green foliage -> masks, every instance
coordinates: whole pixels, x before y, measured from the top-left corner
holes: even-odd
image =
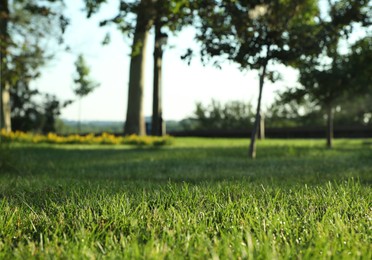
[[[42,126],[42,113],[35,99],[40,93],[35,89],[30,88],[29,84],[22,80],[18,80],[13,88],[10,89],[11,105],[11,121],[13,130],[19,130],[26,131],[39,130]]]
[[[157,259],[161,258],[178,259],[186,257],[192,259],[208,258],[233,259],[293,259],[367,259],[371,258],[370,228],[371,176],[371,140],[339,140],[332,151],[324,149],[321,141],[283,141],[275,140],[260,142],[262,155],[255,161],[245,159],[247,141],[240,139],[177,139],[175,147],[163,149],[137,149],[97,147],[81,147],[78,151],[67,146],[63,148],[18,146],[13,149],[19,153],[18,161],[26,166],[31,174],[0,176],[0,259],[63,258],[73,259],[92,258]]]
[[[27,96],[22,97],[18,96],[16,101],[11,100],[12,105],[27,111],[18,115],[16,111],[16,118],[13,120],[22,125],[20,118],[30,115],[23,127],[29,128],[36,122],[40,121],[40,117],[34,107],[27,108],[31,101],[27,94],[33,95],[28,87],[31,82],[39,77],[41,68],[53,57],[57,51],[57,45],[63,43],[63,35],[68,24],[68,19],[63,15],[64,8],[64,4],[63,0],[31,0],[27,1],[19,0],[3,0],[0,5],[0,52],[1,72],[0,79],[1,98],[4,90],[7,95],[7,88],[22,88],[20,89],[12,90],[13,97],[17,94],[22,93]],[[6,109],[0,109],[0,127],[2,127],[4,122],[3,118],[11,118],[10,112]],[[20,104],[23,100],[26,104]],[[10,128],[10,124],[4,127]],[[15,106],[14,102],[19,102]]]
[[[99,86],[99,84],[93,81],[90,77],[90,69],[85,60],[83,55],[81,54],[80,54],[75,62],[76,74],[74,78],[74,82],[76,86],[74,90],[75,94],[80,98],[84,97],[91,93],[93,90]]]
[[[322,65],[322,60],[317,60],[307,63],[303,63],[300,67],[300,75],[299,82],[302,84],[296,88],[288,89],[281,93],[281,99],[283,103],[294,101],[298,103],[305,99],[320,106],[324,109],[329,106],[333,107],[337,106],[341,108],[350,106],[350,103],[357,100],[368,100],[372,84],[372,67],[369,59],[372,58],[371,37],[365,37],[352,45],[349,53],[343,55],[339,54],[333,58],[332,64]],[[370,112],[369,105],[363,109],[366,114]],[[357,103],[354,107],[359,105]]]
[[[287,95],[279,95],[276,101],[266,110],[265,117],[265,123],[267,127],[301,127],[305,126],[312,127],[321,127],[325,125],[326,111],[315,102],[310,101],[308,96],[306,94],[301,100],[288,100]],[[372,102],[372,97],[370,93],[362,96],[360,95],[351,97],[349,100],[345,100],[336,106],[334,112],[335,117],[333,122],[337,126],[364,126],[372,124],[372,109],[370,105]]]
[[[90,78],[90,69],[85,60],[82,54],[80,54],[77,59],[75,63],[76,70],[76,74],[74,78],[75,87],[74,89],[75,95],[77,95],[79,99],[79,103],[81,99],[91,93],[95,89],[100,85]],[[80,124],[81,116],[81,103],[80,102],[79,106],[79,114],[78,131],[80,134],[81,128]],[[54,133],[55,129],[53,129]]]
[[[348,101],[343,102],[340,106],[337,107],[336,111],[335,124],[338,125],[372,125],[372,108],[370,104],[372,104],[372,93],[367,93],[369,94],[354,96]]]
[[[204,105],[201,103],[197,103],[194,112],[192,116],[179,122],[179,126],[175,129],[176,131],[201,130],[237,130],[243,131],[252,127],[254,116],[252,105],[239,101],[231,101],[224,104],[213,99],[210,104]],[[320,106],[306,95],[300,99],[294,100],[289,100],[285,94],[280,93],[279,97],[268,107],[264,111],[265,123],[266,127],[323,127],[325,123],[326,111]],[[367,94],[362,96],[354,97],[350,100],[344,100],[340,105],[336,106],[334,113],[335,117],[334,122],[336,126],[364,126],[372,124],[371,94]]]
[[[57,118],[60,114],[62,109],[71,104],[71,101],[63,101],[59,100],[53,95],[41,93],[35,89],[31,89],[29,85],[24,82],[23,80],[18,81],[16,86],[10,89],[11,99],[11,115],[12,129],[15,131],[23,131],[42,132],[47,133],[56,131],[55,127]],[[41,103],[36,99],[42,95],[43,99]]]
[[[287,101],[284,96],[279,96],[274,102],[267,110],[265,114],[265,123],[267,127],[301,127],[308,126],[306,127],[324,126],[324,119],[323,115],[324,113],[319,106],[309,100],[306,96],[300,100],[293,100]]]
[[[333,2],[329,1],[330,6],[329,7],[330,11],[329,12],[330,21],[332,26],[336,28],[340,28],[344,29],[339,33],[346,34],[350,33],[349,29],[352,22],[358,22],[362,24],[360,25],[366,26],[370,26],[372,17],[370,12],[371,4],[371,0],[361,0],[357,1],[349,0],[338,0]]]
[[[184,26],[192,24],[194,17],[192,12],[195,7],[193,3],[195,1],[177,0],[142,1],[138,0],[136,1],[121,1],[117,15],[112,18],[104,20],[99,24],[102,26],[112,24],[116,25],[120,31],[126,34],[132,34],[135,28],[136,24],[135,16],[144,11],[144,9],[148,9],[147,14],[150,15],[147,19],[152,20],[159,20],[161,23],[160,27],[165,27],[164,29],[173,32],[180,31]],[[97,12],[102,4],[107,2],[104,0],[97,1],[85,0],[86,6],[88,17]]]
[[[107,133],[103,133],[99,135],[90,134],[84,135],[71,134],[71,135],[62,136],[51,132],[45,135],[27,133],[18,131],[12,132],[1,131],[0,136],[4,142],[9,143],[16,143],[37,144],[41,143],[58,144],[102,144],[118,145],[121,144],[131,145],[146,146],[156,146],[167,145],[172,144],[173,140],[170,136],[155,137],[151,136],[144,136],[140,137],[135,135],[125,136],[116,136],[112,134]]]
[[[88,18],[92,16],[91,15],[97,12],[100,8],[101,4],[105,3],[108,1],[106,0],[84,0],[85,4],[85,9],[87,13],[87,16]]]
[[[202,48],[202,56],[213,59],[218,63],[227,59],[237,63],[243,68],[259,69],[268,64],[269,61],[287,64],[303,55],[319,51],[319,40],[316,47],[305,44],[303,40],[314,37],[314,20],[318,12],[317,1],[310,0],[296,1],[273,1],[208,1],[213,3],[207,4],[198,11],[201,18],[200,31],[197,38],[201,42]]]
[[[68,20],[63,14],[64,5],[62,0],[51,1],[47,0],[37,1],[33,0],[27,1],[19,1],[21,0],[12,1],[6,0],[2,5],[2,27],[0,33],[2,40],[1,50],[3,57],[3,81],[7,81],[13,86],[19,80],[29,81],[36,78],[40,75],[40,69],[53,55],[56,49],[50,52],[51,43],[53,39],[60,43],[64,40],[62,37],[68,24]]]
[[[241,69],[253,69],[259,71],[259,92],[255,120],[252,129],[250,146],[248,156],[252,158],[256,158],[256,137],[258,132],[261,110],[261,102],[265,78],[274,81],[276,77],[270,70],[270,65],[278,63],[284,65],[295,63],[302,57],[313,56],[321,51],[322,39],[310,41],[310,45],[304,44],[304,39],[314,38],[314,34],[317,30],[315,21],[319,12],[316,0],[286,1],[275,0],[245,1],[228,0],[230,1],[208,1],[208,4],[199,9],[199,13],[201,20],[197,37],[202,46],[201,51],[202,57],[214,61],[217,66],[226,59],[238,64]]]
[[[329,1],[327,6],[328,10],[319,24],[319,28],[323,33],[326,40],[323,50],[311,59],[303,59],[297,63],[300,73],[299,81],[302,86],[296,89],[288,90],[286,94],[288,100],[299,100],[306,96],[313,102],[317,102],[321,107],[334,107],[345,98],[350,99],[357,93],[362,90],[363,94],[368,92],[371,85],[371,77],[372,69],[369,61],[372,56],[371,45],[371,37],[368,33],[368,27],[370,24],[370,7],[371,1],[367,0],[358,1],[346,0],[341,0],[337,1]],[[352,45],[348,54],[340,54],[340,44],[342,40],[347,40],[357,23],[367,27],[359,29],[366,32],[367,36]]]
[[[123,122],[109,121],[105,122],[97,121],[89,121],[85,122],[83,121],[80,125],[80,129],[81,133],[92,133],[94,134],[106,132],[109,133],[121,133],[122,131],[123,126]],[[78,133],[79,130],[77,125],[75,121],[68,121],[60,119],[57,119],[56,124],[56,133],[63,135]]]
[[[254,118],[254,113],[251,104],[246,104],[242,102],[236,101],[232,101],[222,104],[216,100],[212,100],[211,104],[204,106],[200,103],[196,103],[196,108],[194,112],[193,118],[195,123],[197,124],[196,129],[207,130],[245,130],[252,126],[252,122]]]
[[[56,97],[57,96],[45,94],[45,99],[43,105],[43,122],[42,124],[41,131],[45,134],[52,132],[56,132],[56,121],[59,116],[60,116],[61,112],[61,110],[72,103],[73,102],[69,100],[67,101],[61,101],[56,98]]]
[[[195,7],[193,1],[181,0],[158,0],[155,4],[155,14],[156,18],[160,24],[159,23],[159,27],[174,33],[179,31],[183,28],[188,25],[192,25],[194,21],[195,17],[193,14],[193,10]]]
[[[372,36],[371,34],[359,40],[351,46],[351,52],[346,56],[341,65],[343,69],[343,77],[347,78],[346,82],[351,86],[347,90],[347,95],[350,97],[356,96],[361,94],[362,95],[370,94],[372,89],[372,65],[370,61],[372,60]]]

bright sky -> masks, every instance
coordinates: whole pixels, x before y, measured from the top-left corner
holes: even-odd
[[[117,1],[113,0],[103,7],[99,14],[88,20],[81,11],[83,6],[82,1],[66,1],[68,6],[67,13],[71,19],[71,24],[66,34],[66,40],[73,50],[70,54],[62,53],[44,70],[41,78],[34,84],[39,90],[57,95],[61,100],[76,99],[73,93],[73,85],[74,63],[78,54],[82,53],[85,57],[92,70],[91,76],[102,85],[82,100],[82,120],[124,121],[126,115],[131,39],[126,38],[113,28],[100,28],[98,24],[100,20],[115,16],[117,8]],[[200,101],[204,104],[209,104],[212,99],[223,102],[234,100],[256,103],[258,92],[258,78],[256,72],[241,72],[235,64],[225,64],[221,70],[210,66],[203,67],[199,58],[195,58],[189,67],[180,57],[188,47],[195,46],[192,30],[188,29],[174,37],[170,37],[169,42],[173,48],[169,48],[165,51],[163,65],[163,111],[165,120],[178,120],[191,116],[195,108],[195,103]],[[264,88],[263,99],[264,108],[274,100],[276,90],[295,84],[297,74],[294,70],[281,66],[276,67],[282,74],[284,80],[275,84],[267,83]],[[145,116],[152,116],[152,63],[153,35],[151,35],[147,51],[148,58],[146,68],[145,95],[144,102]],[[78,103],[76,102],[62,111],[62,118],[72,120],[78,120]],[[111,34],[111,44],[103,47],[101,43],[108,30]]]

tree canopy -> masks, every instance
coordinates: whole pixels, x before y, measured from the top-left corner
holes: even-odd
[[[10,117],[10,106],[9,87],[16,87],[17,82],[24,81],[23,84],[29,84],[30,81],[40,76],[40,70],[53,55],[57,44],[63,42],[63,35],[68,24],[68,20],[64,14],[64,4],[63,0],[44,0],[38,1],[34,0],[26,1],[17,0],[11,1],[6,0],[0,2],[0,26],[1,84],[1,113],[0,128],[4,126],[7,130],[11,130]]]
[[[144,80],[144,66],[146,59],[144,54],[147,44],[149,31],[153,26],[157,27],[156,32],[155,40],[159,40],[167,32],[174,32],[179,30],[184,26],[192,23],[193,19],[191,4],[194,1],[176,0],[140,0],[136,1],[120,1],[118,8],[118,12],[116,16],[104,20],[99,24],[102,26],[109,24],[115,24],[122,33],[132,36],[133,40],[131,55],[130,75],[128,93],[128,102],[126,120],[124,130],[124,134],[132,134],[145,135],[145,125],[143,113]],[[102,4],[108,2],[104,0],[85,0],[87,15],[89,17],[98,11]],[[154,102],[158,102],[159,93],[154,93]],[[158,108],[155,116],[162,118]],[[157,81],[158,77],[153,81]]]
[[[76,86],[74,90],[75,94],[80,98],[84,97],[89,94],[96,88],[100,85],[92,79],[90,77],[90,69],[83,55],[81,54],[80,54],[77,59],[75,63],[76,73],[75,72],[74,82]]]
[[[277,119],[283,114],[296,117],[301,115],[295,110],[300,106],[309,110],[316,110],[306,122],[311,122],[314,116],[318,116],[328,110],[329,123],[333,120],[334,110],[344,111],[339,106],[346,99],[368,100],[371,89],[371,37],[369,29],[371,24],[371,0],[354,1],[350,0],[254,0],[250,1],[236,0],[221,1],[217,0],[138,0],[132,1],[84,0],[86,16],[90,17],[99,11],[102,5],[117,3],[115,16],[106,18],[100,22],[100,26],[113,25],[126,36],[133,40],[129,57],[131,61],[130,65],[128,95],[128,106],[124,134],[145,135],[143,107],[146,56],[145,52],[151,29],[155,35],[154,60],[153,129],[158,129],[162,120],[161,93],[161,72],[163,48],[168,35],[174,35],[188,25],[194,27],[200,48],[202,61],[220,67],[225,61],[236,63],[241,70],[254,70],[258,72],[259,93],[251,139],[249,157],[255,157],[255,142],[261,115],[261,104],[263,88],[267,80],[274,82],[280,78],[276,64],[295,67],[299,72],[299,85],[282,94],[281,102],[288,101],[283,107],[276,107]],[[39,94],[38,90],[30,88],[30,82],[40,76],[41,69],[53,55],[53,48],[64,40],[62,36],[69,22],[64,15],[64,0],[23,1],[17,0],[0,2],[1,72],[1,113],[2,117],[1,124],[8,127],[9,115],[23,119],[22,113],[34,118],[35,110],[40,114],[41,108],[33,109],[33,97]],[[218,122],[214,127],[227,127],[234,124],[240,125],[232,114],[240,112],[223,111],[222,105],[215,101],[209,108],[198,105],[199,116],[206,122],[215,115]],[[96,85],[89,76],[89,69],[81,55],[75,64],[77,71],[74,79],[76,95],[82,97],[92,91]],[[350,35],[355,40],[355,27],[360,31],[359,40],[351,46]],[[56,104],[51,96],[47,96],[44,103]],[[153,135],[161,135],[160,131],[153,131]],[[103,42],[108,43],[108,35]],[[9,92],[13,103],[9,102]]]
[[[300,73],[299,81],[301,86],[294,89],[290,89],[283,95],[285,100],[289,101],[294,99],[298,100],[306,96],[312,101],[315,102],[327,111],[327,146],[332,148],[333,130],[333,116],[335,106],[347,96],[352,96],[358,92],[365,92],[369,88],[371,77],[368,59],[369,56],[371,41],[367,31],[367,35],[363,40],[359,40],[351,49],[350,54],[342,54],[341,43],[346,41],[357,25],[359,25],[361,31],[364,26],[368,28],[371,23],[371,15],[368,11],[370,8],[371,1],[363,1],[339,0],[339,1],[328,1],[328,11],[320,18],[318,27],[326,40],[323,49],[318,55],[314,56],[310,59],[302,59],[297,62],[297,67]]]
[[[302,57],[315,54],[321,51],[322,45],[318,42],[308,40],[319,36],[320,31],[316,26],[316,18],[319,14],[319,9],[315,0],[290,1],[229,1],[209,1],[199,10],[200,20],[199,32],[197,37],[202,47],[201,52],[202,56],[218,65],[221,61],[229,60],[238,64],[241,69],[252,69],[259,70],[259,95],[254,126],[252,132],[249,156],[255,158],[255,142],[260,119],[262,92],[265,79],[275,80],[276,77],[274,71],[270,71],[269,65],[277,63],[292,64]]]

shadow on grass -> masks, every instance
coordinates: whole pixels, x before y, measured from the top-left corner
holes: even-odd
[[[300,185],[323,185],[328,182],[342,182],[352,178],[369,187],[372,183],[372,168],[371,151],[370,146],[346,147],[329,150],[320,146],[309,147],[305,146],[263,146],[258,148],[258,158],[254,160],[247,159],[247,147],[243,146],[234,147],[170,148],[98,149],[84,149],[78,150],[47,147],[20,147],[12,149],[12,155],[16,157],[17,165],[17,171],[0,173],[0,200],[5,197],[17,204],[27,203],[32,206],[42,207],[48,203],[62,204],[74,197],[75,192],[89,196],[96,196],[102,192],[116,194],[125,191],[129,191],[140,194],[142,190],[147,189],[151,190],[160,189],[168,184],[181,185],[185,183],[199,185],[213,185],[225,182],[233,183],[247,183],[247,185],[261,185],[282,188],[289,188]]]
[[[257,160],[250,160],[247,156],[248,152],[245,146],[232,147],[170,148],[101,149],[77,150],[44,147],[21,147],[14,149],[13,154],[17,156],[17,163],[20,167],[16,175],[55,179],[68,179],[78,181],[95,181],[110,180],[114,181],[191,182],[234,180],[244,179],[275,182],[281,183],[296,182],[315,183],[330,180],[338,180],[352,177],[359,178],[361,182],[370,183],[371,179],[370,173],[372,169],[371,150],[369,146],[347,147],[330,150],[319,146],[310,147],[305,146],[267,146],[259,147]]]

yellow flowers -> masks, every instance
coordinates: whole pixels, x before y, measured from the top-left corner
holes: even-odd
[[[125,136],[116,136],[112,134],[107,133],[103,133],[100,135],[89,134],[87,135],[75,135],[61,136],[54,133],[50,133],[46,135],[26,133],[19,131],[11,132],[7,132],[3,128],[0,133],[1,139],[8,142],[35,143],[67,144],[109,144],[116,145],[120,144],[139,145],[167,145],[172,144],[173,138],[169,136],[160,137],[148,136],[139,136],[135,135]]]

